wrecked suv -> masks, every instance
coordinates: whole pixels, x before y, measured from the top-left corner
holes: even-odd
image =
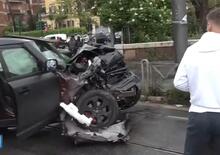
[[[133,92],[129,90],[124,93],[122,88],[128,87],[131,83],[131,80],[139,82],[133,74],[129,74],[127,79],[123,80],[119,84],[111,86],[112,90],[104,88],[105,84],[100,83],[99,81],[95,83],[94,80],[100,80],[100,72],[96,72],[96,70],[102,71],[100,68],[100,59],[96,58],[87,70],[79,76],[73,74],[66,69],[65,59],[51,49],[49,45],[43,42],[39,44],[40,40],[35,40],[16,38],[0,38],[0,65],[1,77],[0,81],[1,87],[0,96],[0,127],[17,126],[17,137],[26,137],[32,134],[52,121],[60,114],[59,103],[62,101],[66,103],[73,102],[78,106],[80,112],[93,119],[91,127],[96,129],[108,126],[114,123],[117,117],[120,108],[116,99],[129,96]],[[49,66],[55,62],[57,63],[53,67]],[[59,71],[55,70],[58,64]],[[123,97],[119,95],[123,93]]]
[[[46,62],[48,61],[33,45],[33,41],[29,40],[12,38],[0,38],[0,86],[0,90],[0,128],[4,127],[15,126],[17,127],[17,137],[26,137],[28,136],[47,124],[57,116],[58,112],[58,107],[60,99],[60,91],[59,82],[57,77],[54,73],[47,71]]]

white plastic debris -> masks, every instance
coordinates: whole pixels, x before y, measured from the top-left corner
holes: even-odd
[[[91,118],[86,117],[86,116],[81,114],[78,112],[78,108],[73,104],[72,103],[68,104],[68,105],[62,102],[61,101],[60,105],[67,113],[79,122],[79,123],[84,124],[89,127],[91,124],[93,119]]]
[[[179,108],[183,107],[184,106],[180,104],[176,104],[176,107]]]

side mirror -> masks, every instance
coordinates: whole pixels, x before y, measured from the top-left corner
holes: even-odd
[[[46,62],[46,70],[49,71],[55,71],[56,70],[58,65],[58,61],[55,59],[48,59]]]

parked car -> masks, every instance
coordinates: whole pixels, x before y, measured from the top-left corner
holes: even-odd
[[[54,45],[56,48],[65,49],[67,46],[67,42],[69,41],[69,37],[65,34],[51,34],[44,37],[44,39],[45,39],[54,41]]]
[[[67,41],[68,37],[66,34],[49,34],[51,35],[47,35],[43,38],[53,40],[58,40],[58,38],[60,38],[65,41]]]

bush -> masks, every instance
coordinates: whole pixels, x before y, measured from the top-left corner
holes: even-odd
[[[154,88],[154,90],[151,86],[149,89],[148,96],[164,96],[164,93],[158,88]]]
[[[8,32],[4,33],[7,35],[17,35],[28,36],[37,37],[41,37],[51,34],[64,33],[68,35],[74,34],[78,33],[76,34],[83,34],[87,33],[87,32],[86,28],[82,27],[83,28],[64,28],[52,30],[47,31],[49,32],[44,32],[40,30],[33,31],[23,32],[18,32],[14,33]]]
[[[186,105],[190,105],[189,101],[190,99],[190,95],[189,93],[180,91],[176,89],[172,89],[172,90],[167,91],[166,95],[168,104],[179,104]]]

